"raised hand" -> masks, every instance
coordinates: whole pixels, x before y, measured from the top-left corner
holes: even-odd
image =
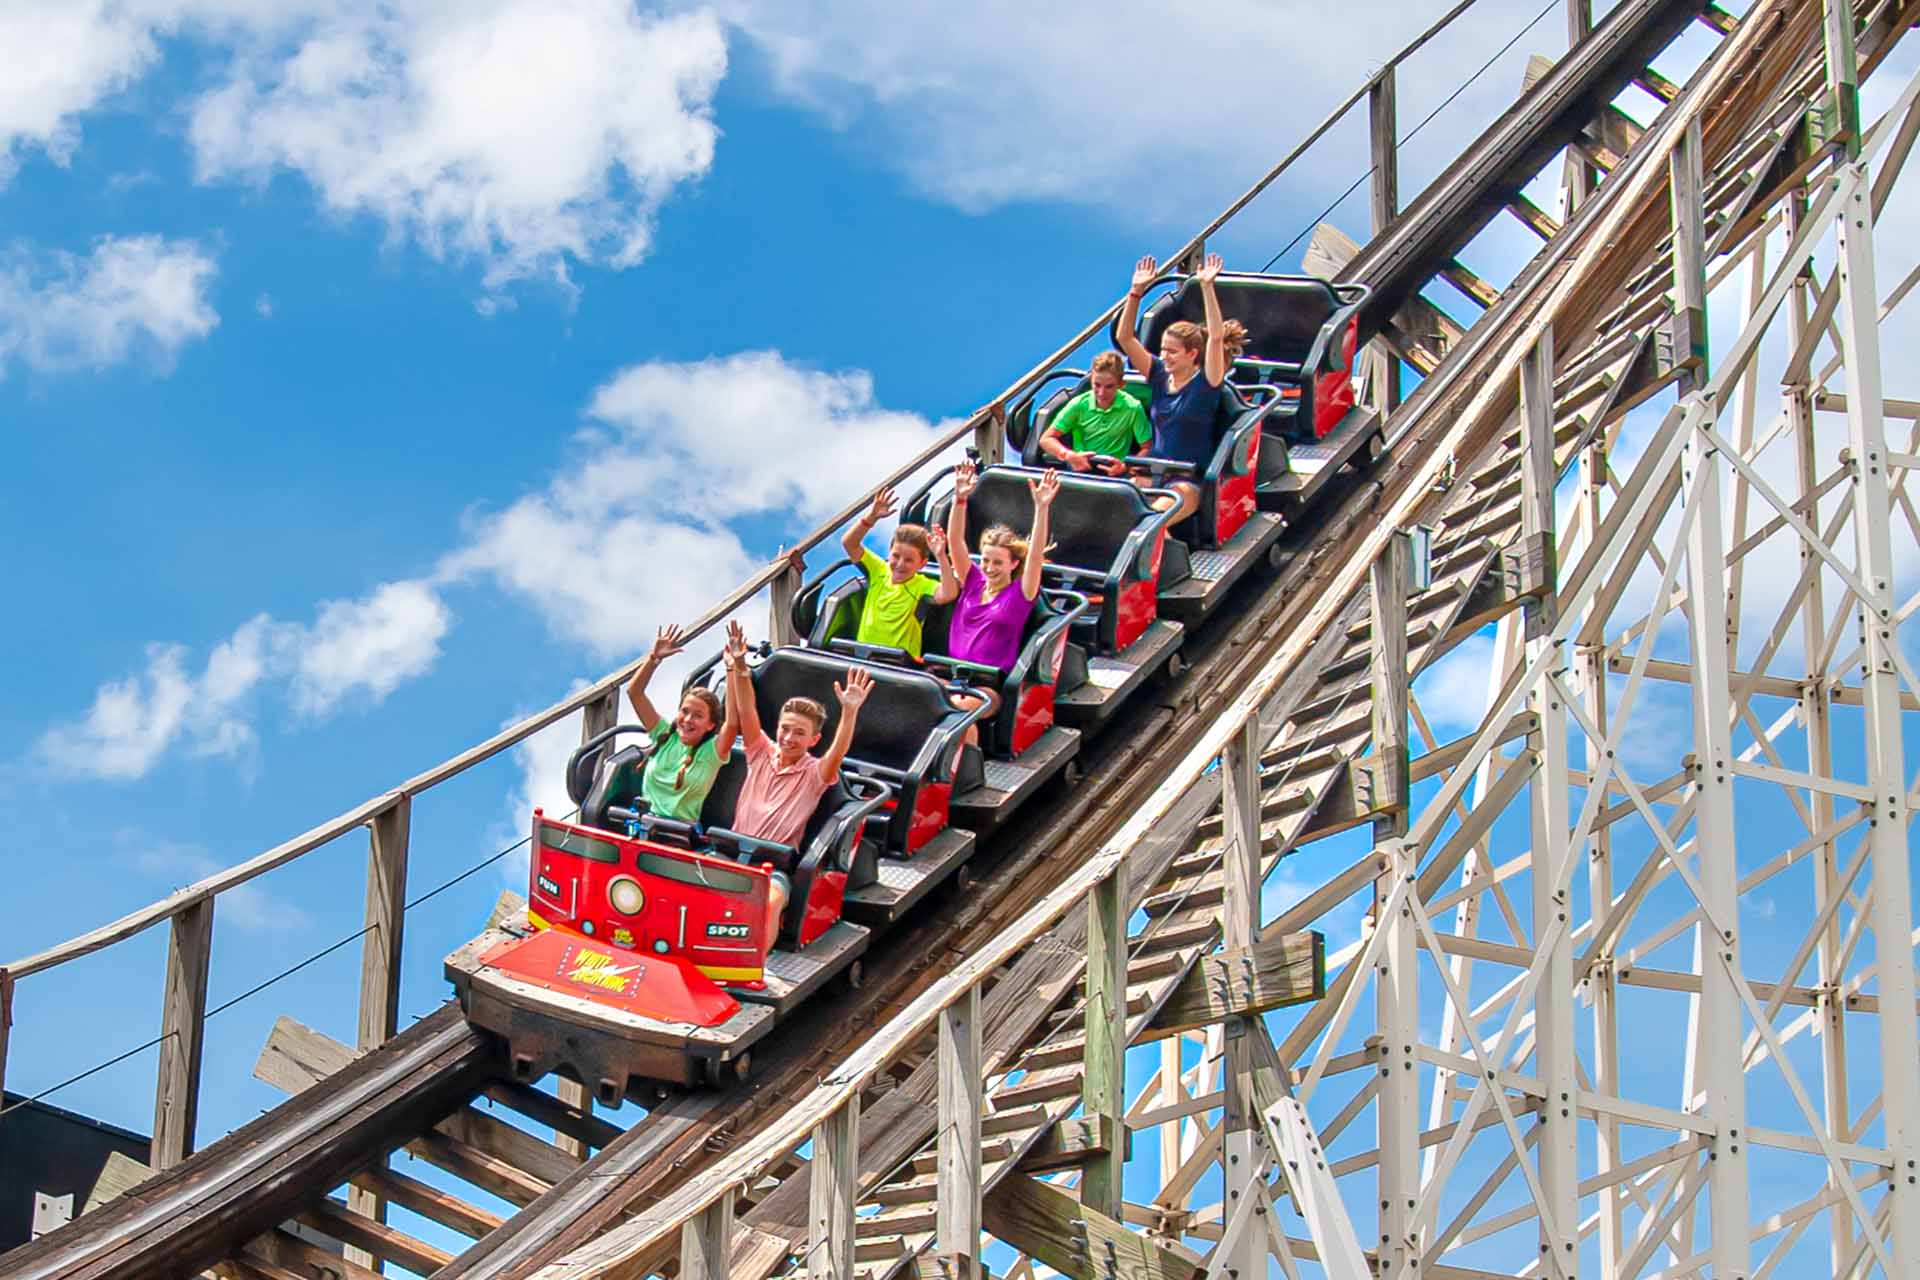
[[[845,685],[836,682],[834,688],[835,696],[843,709],[849,712],[855,711],[864,704],[871,692],[872,686],[872,678],[867,672],[857,667],[850,667]]]
[[[1158,266],[1157,259],[1149,253],[1138,260],[1132,278],[1130,291],[1137,294],[1142,293],[1153,284],[1158,275]]]
[[[657,663],[682,651],[685,647],[682,630],[678,625],[669,624],[659,628],[649,656],[651,660]]]
[[[748,645],[743,628],[737,620],[730,620],[727,625],[727,634],[724,650],[724,655],[729,666],[745,663]]]
[[[1037,508],[1049,507],[1058,494],[1060,482],[1058,469],[1046,469],[1037,481],[1030,479],[1028,485],[1034,503]]]
[[[977,468],[971,459],[965,459],[955,468],[955,500],[962,502],[968,500],[977,483]]]
[[[1206,257],[1198,270],[1194,273],[1196,278],[1203,284],[1210,285],[1216,281],[1224,266],[1224,261],[1221,255],[1216,253],[1210,253]]]
[[[894,514],[898,510],[897,498],[892,487],[884,486],[876,491],[864,521],[870,527]]]
[[[936,525],[928,530],[929,541],[934,553],[936,561],[945,561],[947,554],[948,546],[947,537],[945,531]]]

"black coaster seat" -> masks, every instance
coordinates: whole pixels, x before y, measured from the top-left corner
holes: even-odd
[[[1076,621],[1072,635],[1092,654],[1111,654],[1124,649],[1154,622],[1159,584],[1186,575],[1185,548],[1165,538],[1172,514],[1152,509],[1151,494],[1123,480],[1063,470],[1052,510],[1044,579],[1048,584],[1078,592],[1088,599],[1090,608]],[[1027,482],[1038,474],[1034,469],[996,465],[981,471],[969,505],[968,552],[977,551],[980,534],[997,523],[1021,530],[1031,529],[1034,508]],[[908,501],[905,518],[925,523],[944,523],[952,500],[951,474],[937,477]]]
[[[1315,277],[1257,274],[1221,274],[1215,285],[1223,314],[1246,325],[1249,340],[1230,377],[1235,382],[1281,386],[1288,410],[1274,415],[1268,428],[1299,442],[1325,437],[1353,406],[1352,363],[1357,343],[1359,312],[1371,295],[1367,285],[1334,283]],[[1201,287],[1189,276],[1170,277],[1171,287],[1143,310],[1139,328],[1140,340],[1155,353],[1168,326],[1183,320],[1205,325]]]

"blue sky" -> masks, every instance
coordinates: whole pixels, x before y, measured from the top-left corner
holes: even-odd
[[[981,403],[1116,294],[1138,252],[1165,249],[1217,208],[1440,5],[1407,5],[1405,25],[1290,64],[1290,74],[1156,100],[1087,70],[1130,46],[1128,24],[1090,5],[1039,31],[1007,5],[929,39],[922,12],[838,5],[804,27],[777,5],[658,12],[607,0],[552,6],[291,5],[266,18],[211,0],[7,7],[0,30],[29,32],[51,65],[0,117],[8,220],[0,235],[0,414],[9,438],[6,587],[43,625],[7,629],[0,658],[24,675],[0,712],[0,793],[42,833],[24,866],[18,954],[74,934],[308,827],[471,743],[631,655],[660,621],[690,615],[945,420]],[[8,1083],[36,1090],[150,1035],[163,939],[158,933],[22,985]],[[213,984],[215,1002],[359,926],[362,846],[346,839],[220,903]],[[504,757],[417,802],[412,884],[436,885],[517,836],[566,739],[563,726],[538,757]],[[271,1100],[245,1071],[274,1013],[348,1032],[354,945],[214,1020],[202,1132],[219,1133]],[[1235,265],[1260,266],[1362,169],[1346,129],[1220,242]],[[509,861],[410,915],[406,1008],[419,1015],[444,996],[437,963],[516,873]],[[151,1057],[144,1054],[56,1095],[60,1103],[144,1128]],[[1437,146],[1405,161],[1435,168],[1512,93],[1525,44],[1430,127]],[[1455,86],[1441,60],[1407,74],[1402,112],[1416,120]],[[1249,4],[1234,15],[1284,51],[1298,15]],[[1517,8],[1496,5],[1451,46],[1481,48]],[[1238,58],[1230,38],[1195,29],[1196,60]]]
[[[233,0],[19,3],[0,4],[0,47],[25,38],[46,55],[0,111],[0,427],[10,451],[0,518],[4,587],[22,621],[0,635],[12,695],[0,705],[0,798],[35,831],[17,866],[12,956],[67,938],[297,833],[416,773],[632,656],[662,621],[687,618],[949,420],[981,404],[1118,294],[1135,255],[1177,244],[1443,5],[1421,0],[1333,41],[1305,41],[1318,7],[1239,0],[1176,32],[1166,6],[1058,5],[1041,27],[1026,6],[982,4],[962,23],[932,4],[792,6],[743,0],[663,12],[617,0],[360,5],[302,0],[263,17]],[[161,931],[22,984],[7,1084],[38,1091],[157,1032]],[[229,998],[360,927],[365,842],[350,837],[219,901],[212,1000]],[[420,798],[413,814],[413,894],[461,874],[519,837],[530,802],[555,794],[570,723]],[[200,1134],[209,1140],[278,1100],[247,1071],[276,1014],[352,1038],[356,943],[212,1019]],[[1345,125],[1216,244],[1234,268],[1261,267],[1364,169],[1362,130]],[[439,963],[522,873],[509,857],[409,913],[404,1016],[420,1017],[446,998]],[[1403,151],[1406,200],[1512,98],[1526,53],[1560,51],[1555,11]],[[1401,78],[1404,133],[1541,7],[1488,0]],[[151,1123],[149,1052],[55,1094],[51,1101],[144,1131]],[[1477,643],[1421,687],[1444,738],[1477,721],[1490,643]],[[1535,247],[1528,233],[1501,219],[1466,259],[1500,281]],[[1176,33],[1188,56],[1134,80],[1141,48]],[[1363,235],[1364,197],[1342,204],[1334,220]]]

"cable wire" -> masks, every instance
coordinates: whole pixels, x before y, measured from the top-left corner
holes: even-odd
[[[206,1011],[202,1023],[366,936],[375,926],[368,924]],[[38,1101],[171,1039],[176,1033],[167,1031],[55,1084],[9,1105],[0,1106],[0,1117]],[[531,839],[531,833],[404,904],[401,915],[421,905],[528,844]]]
[[[1406,134],[1395,141],[1396,149],[1410,142],[1463,93],[1480,79],[1524,37],[1550,13],[1560,7],[1560,0],[1549,0],[1531,21],[1521,28],[1471,76],[1457,87]],[[1274,254],[1260,270],[1264,273],[1289,252],[1322,221],[1329,216],[1371,178],[1378,168],[1377,162],[1363,172],[1346,190],[1305,226],[1279,251]]]

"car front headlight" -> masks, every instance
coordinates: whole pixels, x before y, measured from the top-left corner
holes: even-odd
[[[645,894],[640,884],[631,877],[621,876],[610,881],[607,888],[608,901],[613,910],[628,917],[637,916],[645,905]]]

